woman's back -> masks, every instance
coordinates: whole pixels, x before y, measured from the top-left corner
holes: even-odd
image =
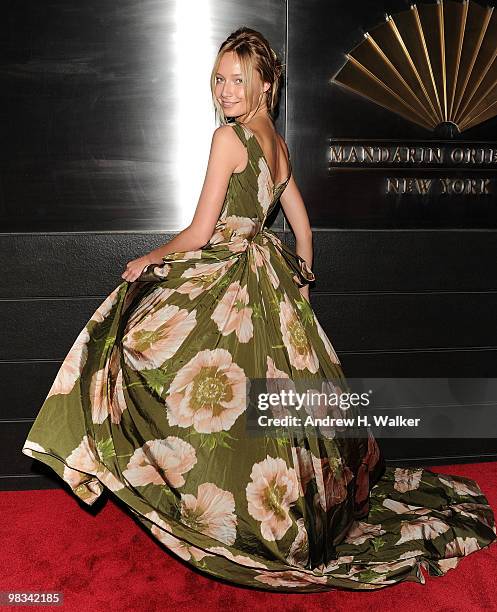
[[[290,158],[283,160],[282,165],[286,167],[286,175],[282,179],[279,174],[277,182],[273,178],[273,173],[261,143],[252,128],[238,121],[234,121],[228,124],[235,132],[247,151],[247,160],[244,168],[233,173],[230,179],[223,206],[215,229],[215,233],[220,230],[221,225],[225,224],[228,218],[235,216],[242,219],[251,220],[257,220],[263,226],[267,217],[271,214],[278,202],[280,196],[290,179],[292,169]],[[278,136],[279,144],[273,146],[280,148],[276,155],[281,155],[284,141]]]
[[[290,173],[290,168],[289,151],[285,141],[275,128],[270,126],[268,122],[260,123],[254,125],[253,122],[249,125],[245,125],[252,133],[258,144],[261,152],[267,162],[270,174],[276,185],[283,182]]]

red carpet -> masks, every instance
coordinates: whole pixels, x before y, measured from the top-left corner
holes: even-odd
[[[0,492],[2,565],[0,571],[0,590],[35,591],[59,591],[64,593],[64,604],[58,607],[22,606],[4,609],[16,610],[103,611],[134,612],[220,610],[234,611],[247,609],[280,611],[371,611],[386,610],[390,607],[404,612],[419,611],[448,612],[497,611],[497,543],[462,559],[458,567],[441,577],[426,576],[426,585],[408,582],[373,592],[332,591],[319,594],[276,594],[237,587],[219,582],[199,574],[167,552],[130,517],[111,494],[97,508],[84,506],[66,490]],[[426,466],[433,471],[465,476],[477,480],[497,515],[497,462],[446,466]]]

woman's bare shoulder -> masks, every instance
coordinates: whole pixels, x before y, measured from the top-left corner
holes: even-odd
[[[212,136],[210,155],[210,161],[214,160],[214,164],[220,163],[221,167],[229,167],[230,171],[238,171],[240,167],[244,167],[247,162],[247,154],[246,149],[242,143],[240,137],[236,134],[232,124],[224,124],[214,129]]]
[[[212,135],[212,148],[221,147],[224,149],[229,149],[232,153],[243,150],[243,146],[238,135],[233,128],[233,124],[224,124],[215,128]]]
[[[228,123],[219,126],[214,129],[213,134],[213,138],[219,136],[219,134],[221,138],[230,138],[230,134],[235,134],[232,123]]]

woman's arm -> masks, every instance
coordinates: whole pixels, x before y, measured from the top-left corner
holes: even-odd
[[[230,177],[236,167],[243,163],[243,156],[247,157],[247,153],[232,127],[223,125],[217,128],[213,134],[206,174],[196,210],[190,225],[183,230],[170,241],[153,250],[144,256],[129,262],[121,277],[131,282],[137,279],[146,265],[153,263],[160,264],[165,255],[175,252],[195,250],[206,244],[212,235],[224,201]]]
[[[305,260],[309,267],[312,268],[313,258],[313,238],[309,220],[303,199],[292,174],[289,181],[280,198],[280,202],[286,217],[291,227],[296,239],[296,253]],[[309,285],[300,288],[301,294],[309,300]]]

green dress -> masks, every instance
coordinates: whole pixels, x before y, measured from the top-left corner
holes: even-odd
[[[250,431],[246,380],[287,381],[301,379],[338,381],[335,389],[349,390],[338,357],[309,304],[298,289],[315,278],[306,263],[265,225],[290,177],[276,186],[259,142],[248,126],[235,122],[230,124],[249,152],[247,168],[231,176],[221,213],[210,241],[199,250],[169,253],[160,264],[147,265],[138,280],[119,284],[91,316],[68,353],[22,447],[23,453],[50,466],[82,501],[91,506],[106,488],[123,501],[133,514],[166,549],[207,574],[240,585],[281,592],[315,592],[341,588],[359,590],[378,589],[406,580],[425,583],[422,566],[433,576],[443,575],[464,557],[496,541],[494,513],[476,482],[467,478],[438,474],[420,467],[387,467],[374,435],[341,439],[336,431],[318,432],[308,427],[301,436],[282,427],[278,436]]]

